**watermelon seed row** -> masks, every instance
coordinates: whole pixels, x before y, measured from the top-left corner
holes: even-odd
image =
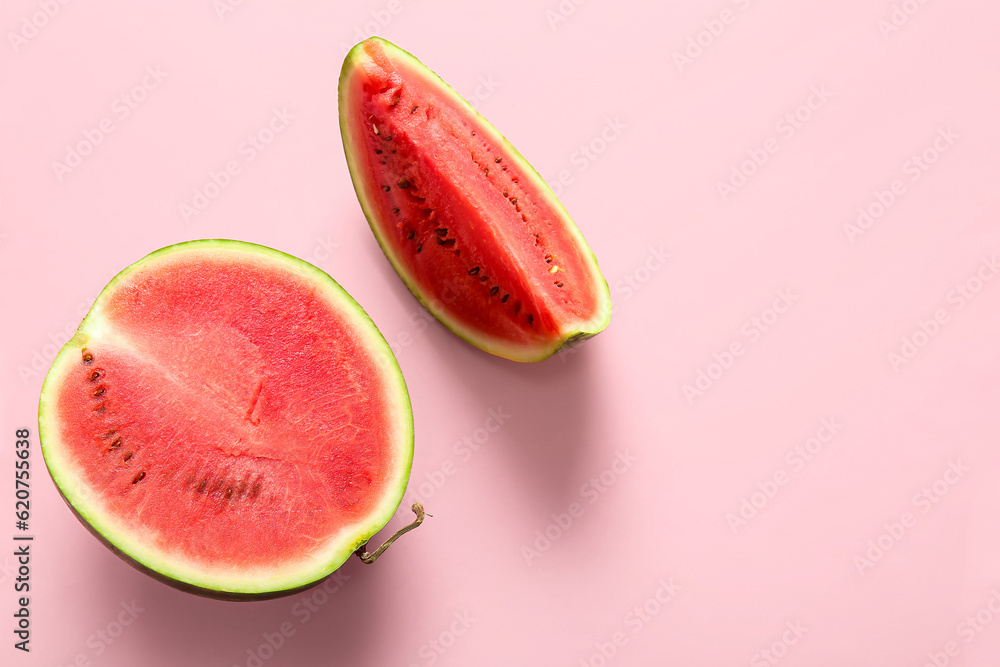
[[[438,246],[453,251],[457,257],[461,257],[461,249],[454,247],[458,244],[456,237],[448,238],[449,228],[437,226],[434,230],[434,238]],[[396,181],[396,186],[402,190],[407,190],[412,200],[423,203],[427,197],[420,197],[418,193],[419,188],[408,178],[402,177]],[[409,226],[405,218],[396,225],[403,229],[406,240],[415,240],[416,230]],[[468,275],[477,276],[482,284],[490,279],[487,274],[479,275],[481,270],[478,265],[468,270]],[[436,218],[436,209],[424,207],[421,211],[427,223]],[[517,197],[510,197],[509,188],[504,187],[503,192],[517,212],[521,212]],[[501,285],[494,285],[489,288],[489,297],[500,296]],[[503,163],[502,155],[493,159],[492,164],[500,164],[503,171],[507,172],[507,165]],[[514,303],[514,315],[518,316],[522,305],[520,301]],[[504,292],[500,302],[505,304],[509,301],[510,293]],[[393,215],[399,215],[402,211],[397,205],[390,208]],[[533,314],[526,314],[527,325],[531,326],[534,322]],[[381,187],[384,192],[392,193],[391,185],[384,183]],[[414,251],[418,254],[422,252],[423,243],[418,242]],[[476,166],[480,166],[474,152],[470,154]],[[489,177],[489,167],[483,167],[484,175]],[[378,156],[383,154],[382,148],[376,148],[375,152]],[[518,184],[518,177],[511,177],[511,183]],[[521,213],[522,221],[527,222],[527,214]],[[374,134],[379,135],[378,127],[373,124]],[[383,136],[387,141],[391,141],[392,136]],[[536,233],[536,244],[539,237]],[[475,137],[475,130],[471,133]],[[487,153],[491,150],[488,146]]]
[[[83,348],[82,351],[82,362],[85,366],[94,363],[94,355]],[[93,373],[89,376],[88,381],[92,383],[97,381],[101,377],[102,371],[96,368]],[[93,395],[94,398],[99,398],[104,394],[105,390],[104,386],[98,386]],[[99,413],[104,413],[107,405],[103,402],[97,404],[93,411]]]
[[[223,478],[216,478],[213,484],[209,485],[210,480],[210,476],[206,476],[201,480],[196,489],[197,493],[204,493],[207,491],[209,495],[219,490],[227,501],[235,495],[239,498],[243,497],[247,492],[251,499],[255,498],[259,495],[261,488],[261,483],[259,478],[252,485],[248,485],[247,480],[241,480],[238,484]],[[187,480],[186,485],[190,486],[196,480],[196,476],[193,472]]]
[[[116,437],[117,433],[113,428],[105,433],[105,437],[110,438],[115,437],[109,447],[108,452],[118,450],[122,447],[123,441],[120,436]],[[99,368],[94,370],[87,379],[90,383],[97,382],[105,372]],[[84,350],[82,354],[82,361],[86,366],[94,362],[94,355]],[[93,393],[93,398],[98,398],[104,395],[106,391],[106,387],[100,384]],[[122,455],[122,461],[128,463],[134,456],[136,452],[129,450]],[[146,471],[141,471],[132,479],[132,484],[136,484],[146,476]],[[104,412],[106,408],[105,404],[101,402],[96,409],[97,412]]]

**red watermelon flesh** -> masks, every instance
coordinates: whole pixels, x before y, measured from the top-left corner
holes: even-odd
[[[591,336],[606,327],[611,312],[608,287],[582,234],[546,184],[506,139],[443,81],[411,55],[384,40],[372,38],[356,46],[346,58],[340,82],[341,127],[350,170],[362,208],[386,256],[412,292],[442,322],[465,339],[490,352],[516,360],[529,361],[547,357],[567,342]]]
[[[328,575],[387,521],[402,498],[412,454],[412,423],[406,389],[390,351],[370,320],[332,279],[304,262],[265,248],[236,242],[211,241],[182,244],[161,250],[125,270],[106,288],[76,334],[59,355],[46,380],[39,413],[43,452],[58,487],[79,516],[116,549],[147,569],[210,594],[268,595],[301,587]]]

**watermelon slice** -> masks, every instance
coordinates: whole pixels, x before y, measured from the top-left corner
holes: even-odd
[[[339,84],[339,116],[347,162],[362,209],[385,255],[412,293],[442,323],[464,339],[488,352],[517,361],[536,361],[548,357],[564,345],[595,335],[607,326],[611,311],[610,293],[595,258],[576,225],[543,180],[505,138],[448,85],[413,56],[385,40],[374,37],[356,45],[346,56]]]
[[[413,442],[412,415],[405,383],[389,347],[364,311],[331,277],[312,265],[269,248],[235,241],[207,240],[176,244],[153,253],[119,273],[103,291],[73,337],[58,354],[44,382],[39,411],[41,446],[46,464],[61,494],[84,524],[127,561],[177,587],[213,597],[233,599],[277,597],[314,584],[335,570],[389,520],[400,502],[409,475]]]

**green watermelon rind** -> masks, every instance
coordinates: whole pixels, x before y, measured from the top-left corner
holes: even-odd
[[[272,248],[247,242],[222,239],[205,239],[179,243],[159,249],[120,271],[100,293],[75,334],[60,350],[43,382],[39,404],[39,438],[43,458],[59,492],[77,517],[113,551],[135,567],[178,588],[210,597],[226,599],[265,599],[292,593],[319,583],[346,562],[351,555],[389,522],[403,498],[411,470],[414,439],[412,409],[404,378],[390,347],[368,314],[331,276],[308,262]],[[74,476],[71,463],[59,457],[56,417],[45,414],[52,383],[66,376],[65,370],[76,364],[90,337],[87,331],[99,320],[102,306],[122,280],[132,272],[172,253],[197,247],[256,253],[308,277],[344,312],[352,315],[370,353],[377,359],[386,380],[387,390],[395,394],[397,436],[395,440],[400,456],[397,475],[386,487],[391,490],[380,505],[363,520],[351,527],[354,539],[333,545],[314,566],[265,577],[253,572],[226,577],[216,573],[208,574],[173,563],[154,550],[137,543],[128,530],[116,525],[96,504],[88,501],[88,487]]]
[[[610,289],[598,265],[596,257],[580,230],[558,198],[538,172],[492,123],[481,114],[440,76],[407,51],[380,37],[371,37],[393,58],[405,59],[408,63],[426,74],[426,81],[435,85],[453,101],[455,105],[479,124],[477,128],[489,133],[514,159],[526,174],[533,174],[533,183],[555,211],[559,212],[565,231],[572,235],[582,254],[590,260],[594,280],[591,286],[597,293],[601,305],[594,317],[573,330],[564,332],[560,340],[549,346],[516,345],[499,338],[487,338],[465,327],[448,313],[448,309],[438,305],[420,290],[417,280],[407,272],[402,262],[396,257],[391,245],[380,230],[377,216],[366,192],[363,170],[352,148],[352,130],[345,111],[355,107],[350,100],[346,99],[345,84],[357,65],[365,59],[364,46],[368,39],[358,43],[347,53],[342,67],[338,88],[339,123],[350,175],[359,203],[381,249],[403,282],[416,299],[443,325],[465,341],[489,353],[516,361],[535,362],[548,358],[564,347],[574,345],[603,331],[609,325],[612,311]]]

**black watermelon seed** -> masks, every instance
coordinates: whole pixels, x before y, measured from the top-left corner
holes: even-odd
[[[510,199],[510,203],[516,206],[518,199],[517,197],[514,197]]]
[[[422,244],[418,244],[418,245],[415,252],[420,253],[422,249]]]
[[[407,179],[403,179],[398,182],[398,187],[402,189],[406,189],[410,187],[412,185],[411,184]]]
[[[407,239],[413,239],[415,235],[415,231],[413,230],[409,230],[407,234]]]
[[[82,354],[82,359],[84,363],[91,363],[93,360],[93,355],[90,353],[86,352]]]
[[[227,499],[232,497],[233,491],[233,490],[230,486],[225,492],[225,496]]]
[[[89,381],[92,382],[96,381],[100,376],[100,372],[95,370],[89,378]]]
[[[381,149],[377,149],[375,150],[376,154],[381,154],[383,151]]]
[[[120,447],[122,444],[122,440],[119,436],[110,446],[112,449],[116,449]]]
[[[495,286],[491,288],[490,293],[491,296],[496,296],[499,290],[499,286]]]
[[[411,109],[410,113],[413,114],[418,108],[417,104],[416,106],[415,104]]]
[[[532,314],[528,314],[527,317],[527,323],[530,325],[534,324],[533,323],[533,316]]]
[[[133,457],[134,453],[131,451],[127,452],[123,455],[123,461],[128,461]]]
[[[134,478],[132,482],[134,484],[138,483],[140,481],[144,478],[146,474],[144,471],[140,471]]]
[[[391,135],[387,135],[385,138],[386,141],[390,141],[392,140],[392,136]]]
[[[510,294],[508,293],[501,298],[502,303],[506,303],[508,301]]]
[[[514,314],[517,315],[521,309],[521,305],[522,305],[520,301],[516,301],[514,305]]]
[[[484,275],[480,277],[480,282],[485,282],[488,280],[488,276]]]
[[[562,287],[564,286],[564,283],[562,282],[555,282],[556,286],[561,288]]]
[[[480,267],[476,266],[469,270],[468,273],[470,275],[476,275],[480,272]]]
[[[400,210],[399,208],[395,207],[392,209],[392,213],[395,214],[399,214]]]
[[[383,188],[384,191],[389,192],[391,189],[391,187],[386,185],[384,185]]]
[[[93,397],[98,397],[102,395],[105,391],[105,387],[100,387],[94,392]]]
[[[435,233],[439,236],[443,237],[447,236],[448,232],[448,228],[436,228]]]

